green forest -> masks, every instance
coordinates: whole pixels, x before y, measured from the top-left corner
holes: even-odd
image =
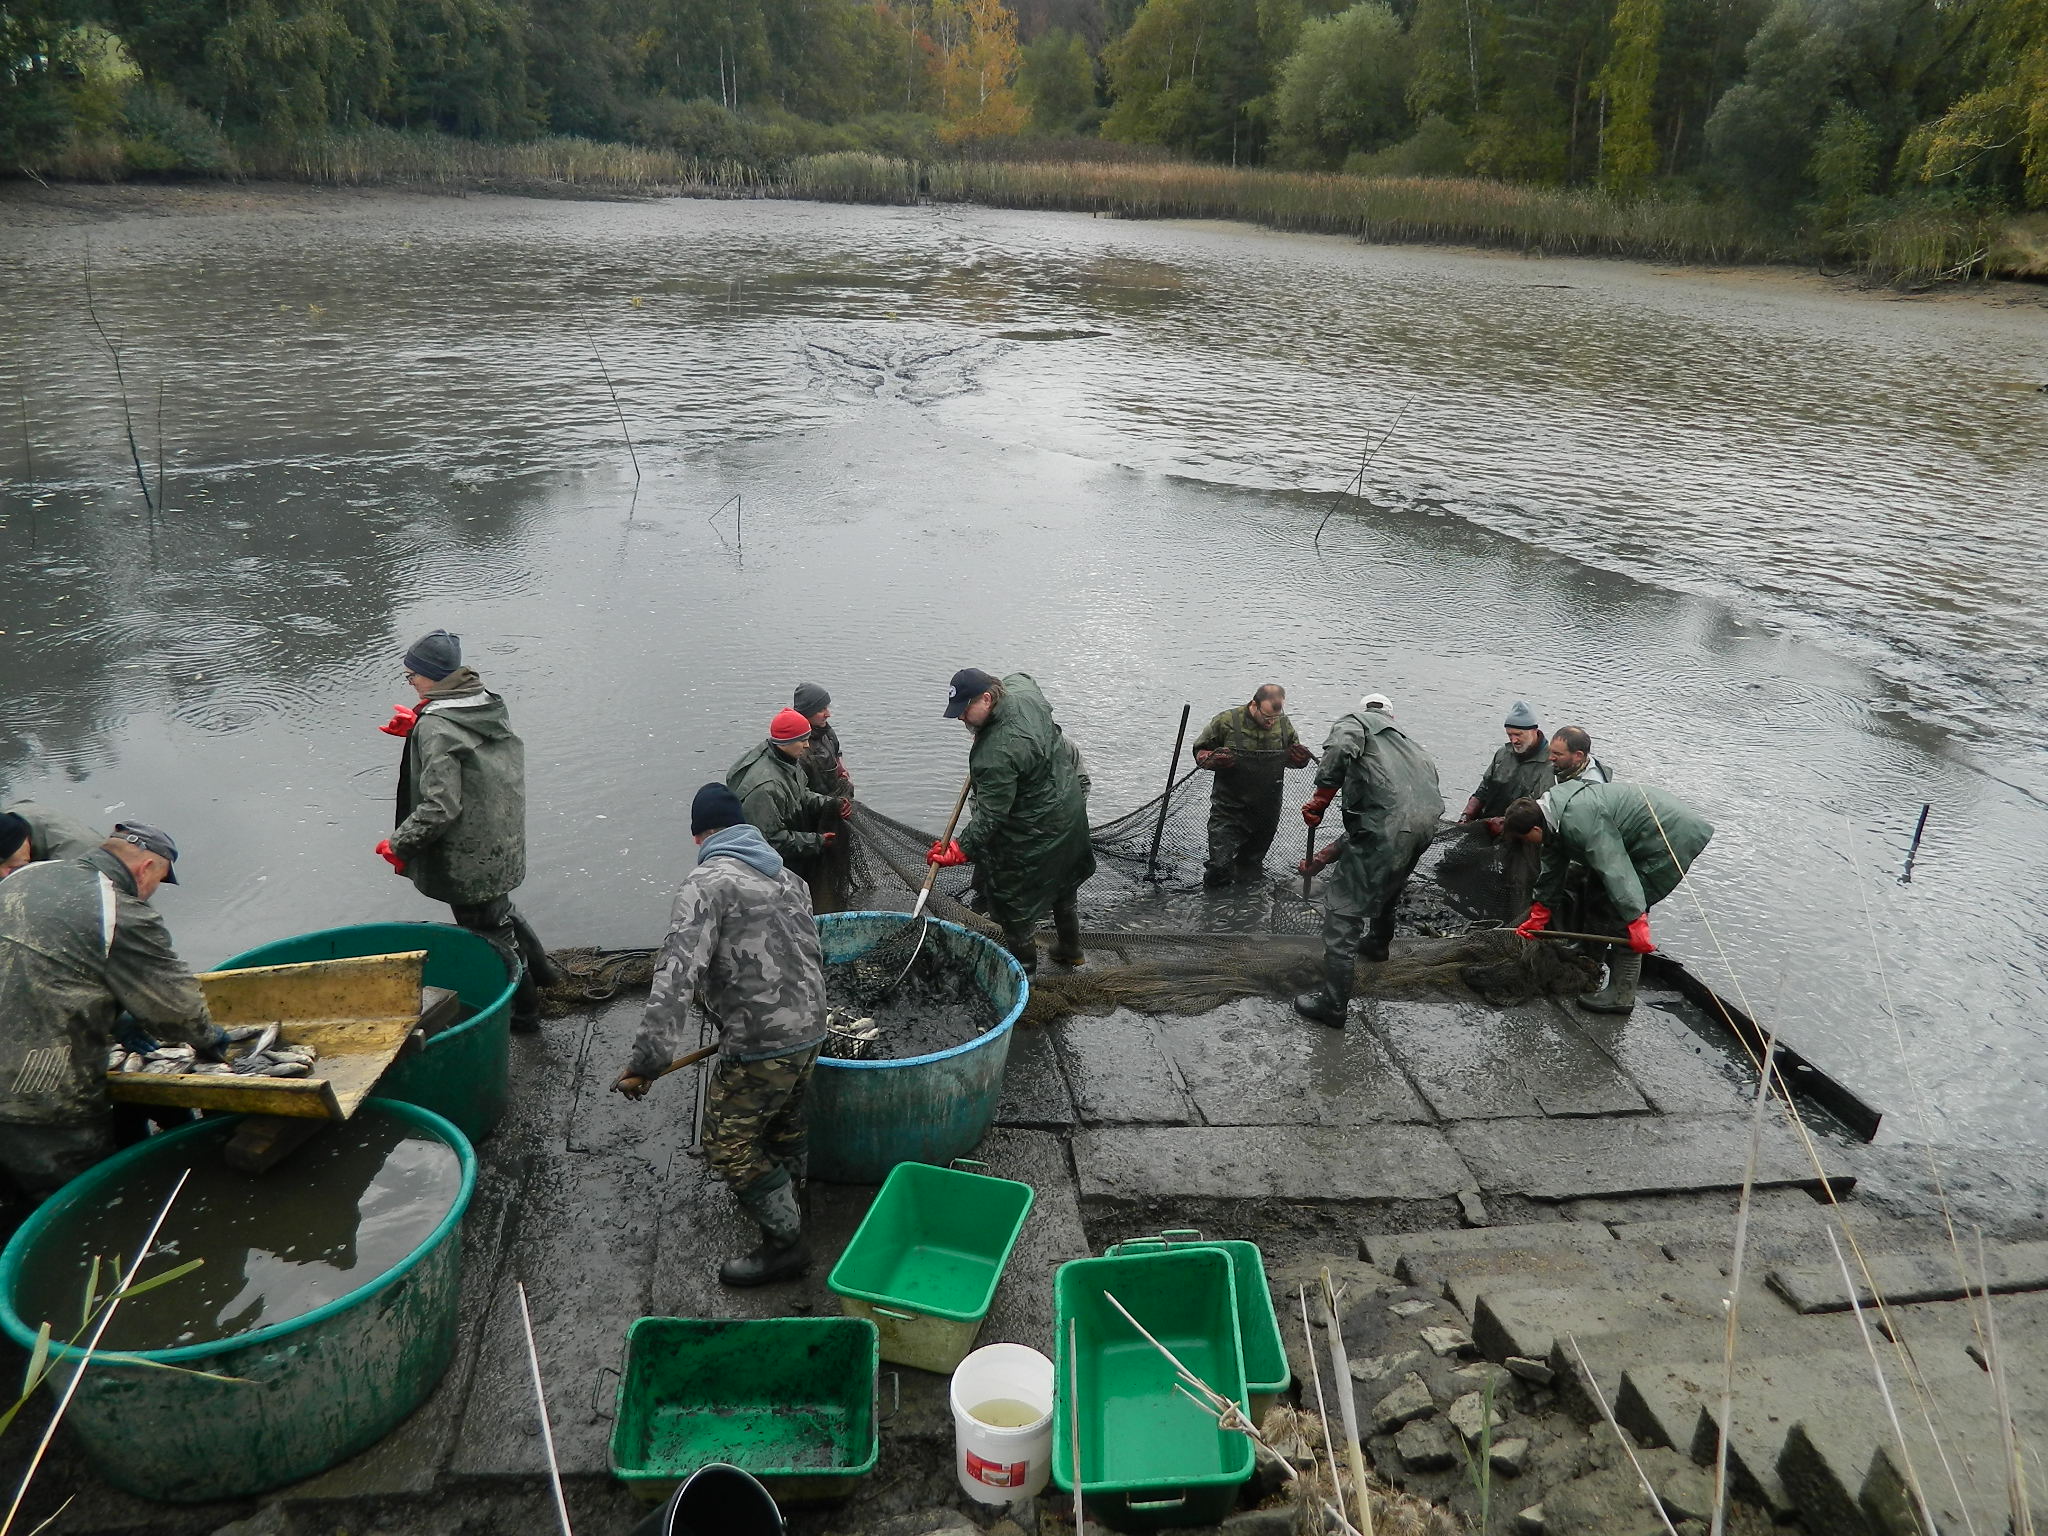
[[[1357,0],[819,0],[9,0],[0,6],[0,171],[36,175],[276,172],[290,147],[433,136],[511,146],[566,139],[655,150],[744,184],[810,157],[858,152],[916,164],[956,161],[1228,167],[1548,189],[1614,204],[1685,202],[1754,229],[1796,232],[1809,253],[1899,220],[1939,221],[1968,246],[1988,221],[2048,205],[2048,0]]]

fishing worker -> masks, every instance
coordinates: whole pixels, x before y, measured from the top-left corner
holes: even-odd
[[[0,1165],[26,1197],[39,1201],[117,1150],[105,1078],[117,1023],[124,1012],[158,1040],[191,1044],[213,1060],[224,1037],[211,1021],[201,989],[172,946],[168,929],[149,901],[161,884],[176,884],[177,846],[167,834],[143,823],[125,823],[85,857],[35,862],[0,881],[0,1017],[8,1021],[0,1036]]]
[[[83,857],[101,847],[104,835],[71,818],[29,800],[10,805],[0,819],[0,877],[27,863]],[[20,843],[9,845],[8,830],[17,820],[26,831]]]
[[[799,1198],[808,1167],[803,1103],[826,1032],[823,957],[806,887],[747,818],[736,794],[714,782],[698,790],[691,808],[691,834],[698,847],[698,862],[678,891],[638,1037],[615,1090],[637,1101],[698,1033],[687,1021],[695,1005],[717,1031],[718,1055],[708,1091],[702,1140],[707,1164],[719,1173],[763,1233],[758,1247],[721,1265],[719,1280],[727,1286],[751,1286],[802,1275],[812,1261]]]
[[[814,829],[826,836],[815,874],[810,882],[815,913],[843,911],[851,877],[851,848],[847,837],[837,836],[839,818],[850,813],[854,787],[843,758],[840,738],[831,723],[831,694],[818,683],[804,683],[794,689],[792,708],[809,722],[811,733],[808,751],[802,760],[811,790],[818,795],[837,798],[846,804],[844,813],[837,805],[823,812]]]
[[[1516,699],[1504,719],[1506,742],[1498,748],[1459,818],[1461,825],[1479,822],[1494,839],[1502,838],[1504,810],[1516,799],[1540,797],[1556,780],[1548,741],[1528,703]],[[1499,864],[1505,890],[1504,915],[1512,920],[1528,906],[1540,855],[1530,846],[1518,840],[1502,841]]]
[[[853,814],[850,790],[827,795],[812,787],[814,770],[809,766],[814,730],[811,720],[793,708],[780,710],[771,721],[767,738],[736,761],[725,777],[725,785],[737,796],[749,821],[776,852],[814,891],[826,861],[838,851],[841,824]]]
[[[1613,782],[1613,774],[1592,752],[1592,739],[1587,731],[1578,726],[1562,726],[1551,736],[1549,755],[1555,783],[1561,784],[1577,780],[1599,783]]]
[[[1395,725],[1391,700],[1374,692],[1332,726],[1315,777],[1317,790],[1303,808],[1303,821],[1314,828],[1341,791],[1344,837],[1324,853],[1297,866],[1305,876],[1335,861],[1325,898],[1323,983],[1319,989],[1294,999],[1294,1008],[1305,1018],[1337,1028],[1345,1027],[1358,956],[1381,962],[1389,957],[1396,905],[1411,873],[1432,841],[1443,807],[1435,764],[1428,754]]]
[[[1303,768],[1313,759],[1285,712],[1285,689],[1270,682],[1257,688],[1249,703],[1216,715],[1198,736],[1191,749],[1196,766],[1213,774],[1204,885],[1218,887],[1258,877],[1279,823],[1285,770]]]
[[[972,666],[954,673],[943,718],[960,720],[973,736],[969,759],[973,806],[969,823],[954,842],[933,842],[926,862],[943,867],[974,863],[976,884],[993,919],[1003,928],[1005,945],[1030,975],[1037,966],[1036,928],[1049,909],[1056,928],[1052,962],[1073,968],[1084,963],[1077,908],[1078,889],[1096,870],[1087,820],[1085,773],[1078,749],[1065,738],[1041,689],[1029,675],[1019,672],[1000,679]]]
[[[1576,919],[1587,932],[1625,934],[1628,948],[1610,947],[1607,985],[1580,999],[1581,1005],[1595,1012],[1628,1013],[1636,1002],[1643,955],[1654,949],[1647,920],[1649,909],[1678,886],[1713,836],[1714,828],[1693,809],[1666,791],[1637,784],[1604,784],[1581,778],[1554,787],[1542,800],[1518,799],[1505,813],[1505,835],[1540,849],[1541,869],[1528,915],[1515,932],[1529,940],[1550,924],[1552,903],[1562,900],[1570,872],[1577,867],[1591,871],[1584,914]]]
[[[516,985],[510,1024],[516,1032],[532,1032],[540,1028],[538,986],[554,984],[559,975],[536,935],[509,898],[526,874],[524,744],[511,727],[503,698],[486,690],[478,673],[462,664],[459,636],[438,629],[415,642],[403,656],[404,678],[418,697],[418,706],[396,706],[392,719],[378,729],[405,740],[397,786],[396,827],[374,850],[430,900],[448,904],[457,925],[480,935],[499,953]]]

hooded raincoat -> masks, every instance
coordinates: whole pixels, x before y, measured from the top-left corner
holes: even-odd
[[[82,858],[97,850],[105,839],[104,835],[64,814],[32,801],[24,801],[5,808],[7,812],[21,817],[29,826],[30,859],[36,861]]]
[[[812,788],[806,761],[791,758],[766,739],[731,766],[724,783],[740,800],[748,820],[782,858],[809,870],[826,851],[821,830],[837,812],[836,797],[822,795]]]
[[[1535,901],[1556,909],[1566,897],[1568,875],[1574,863],[1588,867],[1616,918],[1625,924],[1641,916],[1675,888],[1713,836],[1713,826],[1670,793],[1636,783],[1601,784],[1581,778],[1555,788],[1542,800],[1546,821],[1541,872],[1534,890]]]
[[[455,906],[478,906],[505,896],[522,883],[526,872],[523,742],[510,726],[503,698],[486,690],[475,671],[459,667],[422,699],[416,723],[406,739],[397,792],[397,825],[390,839],[391,851],[406,862],[405,874],[425,897]]]
[[[83,858],[33,863],[0,881],[0,1088],[0,1123],[78,1125],[105,1118],[110,1111],[104,1080],[116,1020],[125,1010],[159,1041],[206,1044],[214,1034],[206,1002],[192,974],[176,955],[162,917],[138,895],[133,873],[114,854],[99,849]]]
[[[1476,815],[1482,819],[1501,816],[1511,802],[1520,798],[1535,798],[1552,788],[1555,774],[1548,755],[1548,738],[1539,732],[1535,745],[1525,754],[1518,754],[1511,744],[1503,743],[1494,755],[1473,794],[1479,803]]]
[[[1327,908],[1332,913],[1378,921],[1388,915],[1407,879],[1434,836],[1443,808],[1436,768],[1430,756],[1403,733],[1385,711],[1360,709],[1341,717],[1331,728],[1315,778],[1318,788],[1340,787],[1345,841],[1328,886]]]
[[[985,724],[975,734],[969,757],[973,807],[969,823],[957,836],[961,848],[975,865],[975,882],[995,920],[1010,930],[1038,922],[1059,899],[1074,892],[1095,870],[1079,752],[1066,741],[1040,688],[1028,674],[1016,673],[1002,679],[1003,695]]]

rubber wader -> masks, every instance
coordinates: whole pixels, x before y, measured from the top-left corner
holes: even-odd
[[[1606,986],[1596,992],[1582,996],[1579,1000],[1582,1006],[1591,1011],[1606,1013],[1629,1013],[1635,1005],[1644,956],[1632,950],[1618,948],[1609,959],[1609,978]]]
[[[750,1287],[803,1275],[810,1266],[811,1252],[804,1230],[796,1185],[788,1168],[781,1166],[736,1193],[741,1204],[762,1229],[762,1242],[746,1255],[727,1260],[720,1268],[719,1281],[728,1287]]]

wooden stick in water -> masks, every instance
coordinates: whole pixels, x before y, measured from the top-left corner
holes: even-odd
[[[563,1536],[574,1536],[567,1507],[550,1421],[524,1282],[515,1282],[521,1315],[526,1349],[531,1370],[539,1419],[551,1480],[554,1499]]]

